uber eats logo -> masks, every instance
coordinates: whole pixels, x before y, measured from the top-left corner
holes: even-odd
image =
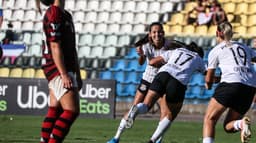
[[[85,88],[81,89],[80,94],[80,111],[81,113],[96,114],[109,114],[111,110],[110,107],[112,106],[106,100],[110,98],[110,96],[111,88],[101,88],[103,87],[98,88],[94,87],[90,84],[86,84]],[[96,99],[96,101],[94,100],[92,99]]]
[[[7,101],[1,98],[0,99],[0,111],[6,111],[7,109]],[[6,95],[6,91],[8,88],[8,86],[6,85],[0,85],[0,97],[4,97]]]

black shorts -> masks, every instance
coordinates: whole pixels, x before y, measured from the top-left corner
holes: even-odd
[[[149,89],[149,87],[151,83],[145,80],[141,79],[140,83],[137,89],[139,91],[140,91],[145,97]]]
[[[179,81],[173,77],[167,72],[159,72],[161,73],[157,74],[152,83],[149,89],[154,91],[157,92],[160,96],[164,96],[162,95],[166,94],[166,99],[168,103],[178,103],[183,102],[185,96],[186,86],[184,85]]]
[[[219,103],[228,108],[230,108],[234,110],[242,115],[244,115],[249,109],[253,100],[255,92],[256,91],[255,88],[250,86],[239,83],[227,83],[223,82],[225,83],[220,83],[216,88],[213,96]]]

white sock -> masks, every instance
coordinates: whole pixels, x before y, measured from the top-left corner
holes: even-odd
[[[138,109],[138,114],[144,114],[148,112],[148,108],[146,104],[142,103],[140,103],[136,105]]]
[[[214,143],[214,138],[210,137],[204,137],[203,139],[203,143]]]
[[[157,128],[151,138],[152,141],[154,142],[164,134],[167,129],[168,129],[172,122],[166,117],[160,121]]]
[[[236,120],[233,125],[234,129],[237,131],[241,130],[241,126],[242,120]]]
[[[126,121],[123,117],[118,128],[116,134],[114,138],[117,139],[119,139],[122,133],[125,129],[126,123]]]

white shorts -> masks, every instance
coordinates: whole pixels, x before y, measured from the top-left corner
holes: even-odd
[[[55,77],[49,82],[49,84],[48,85],[50,89],[52,89],[57,100],[61,100],[60,99],[69,89],[63,87],[63,85],[62,80],[60,75]],[[75,74],[72,72],[68,72],[68,74],[71,78],[72,82],[72,86],[74,87],[78,87],[77,81],[76,78],[76,74]]]

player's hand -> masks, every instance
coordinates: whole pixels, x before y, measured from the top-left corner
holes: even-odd
[[[62,74],[61,75],[63,86],[64,88],[68,89],[72,88],[73,84],[72,86],[72,80],[70,76],[66,73]]]
[[[143,56],[144,54],[144,53],[141,46],[138,46],[136,49],[136,51],[139,56]]]
[[[205,83],[205,87],[208,91],[209,90],[212,88],[212,85],[207,83]]]

